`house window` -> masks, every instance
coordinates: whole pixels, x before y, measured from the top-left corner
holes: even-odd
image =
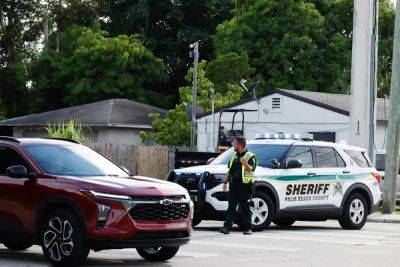
[[[274,97],[272,97],[272,106],[271,111],[274,112],[281,112],[282,104],[282,97],[278,96]]]
[[[313,139],[316,141],[335,142],[336,142],[336,133],[334,132],[310,132],[310,134],[313,134]]]

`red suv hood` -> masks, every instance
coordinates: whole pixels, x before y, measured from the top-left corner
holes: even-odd
[[[86,190],[92,190],[97,192],[113,194],[128,195],[164,195],[168,196],[175,195],[182,195],[188,192],[184,188],[175,183],[165,181],[141,176],[137,176],[125,178],[98,176],[88,177],[79,177],[63,176],[58,178],[59,180],[67,183],[76,185]]]

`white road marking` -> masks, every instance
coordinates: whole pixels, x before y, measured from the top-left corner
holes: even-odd
[[[391,236],[391,237],[384,235],[383,236],[381,232],[379,235],[364,235],[368,233],[360,232],[351,232],[351,234],[343,233],[338,233],[316,232],[310,232],[298,231],[292,230],[294,231],[271,231],[266,234],[278,235],[281,234],[286,234],[290,235],[292,234],[296,235],[319,236],[340,237],[347,238],[353,238],[368,239],[379,240],[386,239],[384,240],[400,241],[400,234],[396,237]],[[358,234],[353,234],[355,233],[360,233]]]
[[[194,241],[190,241],[190,244],[202,245],[207,246],[214,246],[227,248],[228,247],[232,248],[245,249],[258,250],[271,251],[292,252],[301,251],[301,249],[290,248],[282,247],[265,247],[249,245],[236,244],[228,243],[221,243],[209,241],[205,241],[193,240]]]
[[[199,258],[201,258],[216,257],[221,255],[214,253],[202,253],[186,251],[179,251],[177,254],[177,256],[190,257]]]
[[[256,238],[267,239],[271,239],[285,241],[285,240],[296,241],[306,241],[317,242],[330,243],[334,243],[348,245],[365,245],[376,246],[380,246],[384,243],[383,242],[379,242],[379,240],[375,240],[378,242],[354,241],[339,240],[325,239],[312,238],[302,237],[297,236],[295,237],[284,236],[270,235],[253,235],[252,237]],[[400,245],[400,243],[395,243],[399,245]]]

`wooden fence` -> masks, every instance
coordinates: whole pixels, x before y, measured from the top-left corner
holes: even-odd
[[[138,175],[151,177],[161,179],[165,179],[169,171],[174,168],[175,154],[176,149],[183,151],[190,151],[190,148],[186,147],[177,147],[155,146],[140,146],[117,144],[110,144],[92,143],[87,145],[117,164],[126,168],[134,175]]]

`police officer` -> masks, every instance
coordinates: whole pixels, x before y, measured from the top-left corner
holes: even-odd
[[[254,171],[257,165],[256,155],[248,151],[246,147],[246,140],[242,137],[237,137],[233,144],[235,152],[228,164],[228,172],[224,181],[223,188],[224,192],[228,191],[228,181],[229,183],[228,208],[225,222],[223,227],[219,231],[224,234],[229,234],[232,225],[235,218],[237,205],[240,204],[244,230],[243,234],[248,235],[252,234],[251,214],[250,205],[251,197],[254,191]]]

